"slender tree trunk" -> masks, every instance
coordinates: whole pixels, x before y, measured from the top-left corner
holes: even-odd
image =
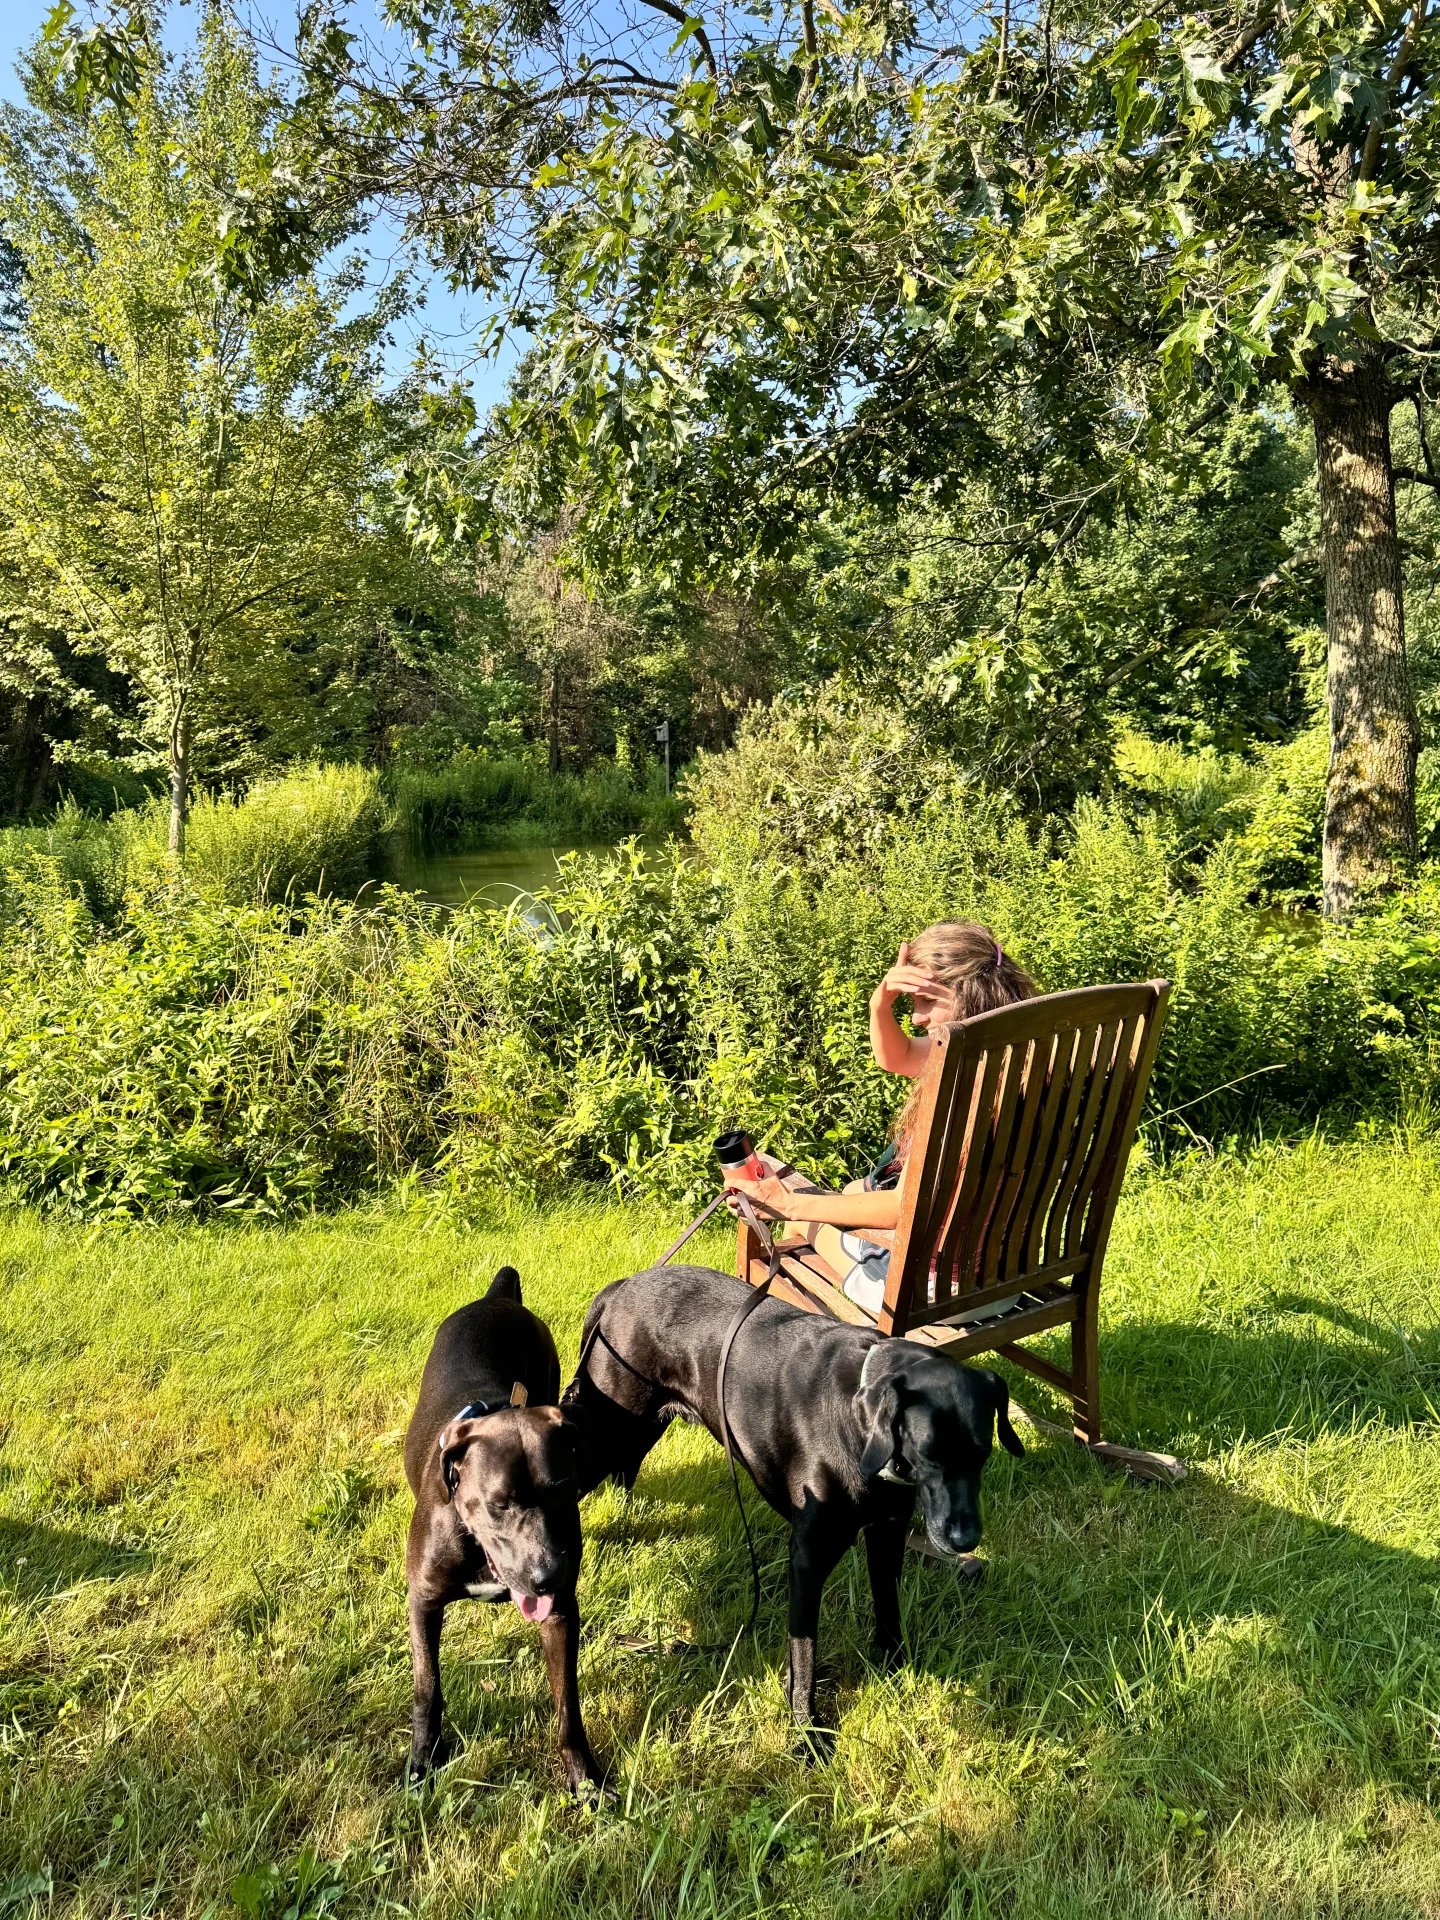
[[[1391,399],[1383,368],[1376,362],[1331,364],[1298,393],[1310,412],[1316,443],[1326,596],[1327,684],[1331,744],[1327,787],[1323,859],[1325,916],[1334,921],[1347,919],[1359,895],[1393,879],[1397,866],[1416,853],[1415,776],[1419,737],[1406,663],[1401,555],[1397,536],[1389,422]]]
[[[189,803],[189,769],[190,719],[188,713],[182,710],[173,721],[170,737],[170,781],[171,803],[169,830],[169,852],[178,864],[184,860]]]
[[[560,749],[560,670],[558,660],[552,667],[550,690],[548,723],[549,747],[548,766],[552,776],[558,774],[561,762]]]

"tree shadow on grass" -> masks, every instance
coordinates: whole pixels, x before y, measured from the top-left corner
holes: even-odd
[[[47,1600],[90,1581],[113,1580],[150,1569],[155,1559],[148,1549],[127,1547],[94,1536],[27,1521],[0,1518],[0,1594],[25,1603]]]
[[[1198,1436],[1206,1453],[1282,1431],[1304,1441],[1377,1423],[1398,1429],[1440,1420],[1440,1327],[1406,1328],[1391,1320],[1301,1293],[1287,1291],[1238,1324],[1218,1328],[1176,1323],[1118,1325],[1102,1333],[1102,1412],[1110,1438],[1142,1433],[1170,1436],[1137,1443],[1170,1447],[1182,1436]]]

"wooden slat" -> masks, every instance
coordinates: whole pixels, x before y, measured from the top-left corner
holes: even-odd
[[[1086,1073],[1086,1092],[1083,1108],[1070,1145],[1067,1166],[1050,1209],[1045,1236],[1045,1261],[1062,1257],[1066,1250],[1066,1224],[1071,1207],[1074,1189],[1083,1174],[1095,1123],[1103,1101],[1115,1045],[1122,1022],[1108,1022],[1098,1029]]]
[[[1002,1329],[1007,1344],[1072,1319],[1077,1311],[1078,1296],[1067,1294],[1062,1300],[980,1328],[923,1327],[908,1331],[903,1337],[956,1357],[965,1353],[995,1350],[997,1330]]]
[[[1008,1055],[1004,1049],[988,1050],[978,1058],[972,1077],[974,1083],[966,1117],[963,1163],[958,1167],[958,1180],[944,1219],[938,1245],[931,1238],[926,1267],[934,1267],[936,1302],[952,1297],[956,1289],[955,1269],[958,1245],[986,1170],[997,1084]]]
[[[1071,1373],[1011,1342],[995,1348],[997,1354],[1063,1392],[1071,1391],[1073,1381]]]
[[[1041,1182],[1032,1200],[1030,1216],[1018,1251],[1016,1273],[1032,1269],[1041,1262],[1047,1216],[1059,1184],[1068,1166],[1077,1116],[1087,1083],[1089,1066],[1096,1030],[1083,1026],[1072,1033],[1063,1109],[1054,1128]]]
[[[948,1106],[938,1152],[932,1157],[933,1185],[927,1198],[916,1193],[913,1204],[920,1239],[914,1255],[914,1284],[909,1292],[911,1312],[917,1303],[914,1290],[920,1287],[927,1296],[931,1276],[937,1272],[935,1249],[966,1180],[970,1158],[975,1150],[976,1118],[985,1096],[986,1070],[983,1054],[970,1055],[962,1043],[952,1042],[955,1072],[949,1085]]]
[[[1030,1184],[1031,1160],[1037,1148],[1037,1123],[1053,1068],[1055,1038],[1054,1034],[1033,1040],[1022,1073],[1022,1095],[1013,1138],[1006,1151],[1006,1173],[984,1233],[984,1241],[977,1258],[976,1277],[980,1287],[999,1280],[1003,1255],[1012,1220],[1025,1188]]]
[[[823,1311],[816,1300],[793,1282],[782,1272],[778,1272],[772,1281],[770,1290],[773,1297],[812,1313],[819,1313]],[[752,1264],[748,1282],[752,1286],[759,1286],[764,1280],[768,1271],[768,1262],[761,1260]]]
[[[877,1325],[876,1317],[845,1295],[839,1283],[841,1278],[812,1250],[803,1257],[791,1256],[784,1261],[783,1271],[798,1286],[803,1287],[824,1310],[834,1317],[849,1324],[873,1328]]]
[[[1105,1099],[1086,1158],[1085,1169],[1073,1195],[1065,1231],[1065,1256],[1072,1257],[1084,1247],[1085,1215],[1092,1193],[1104,1167],[1111,1138],[1124,1110],[1132,1079],[1132,1054],[1137,1038],[1138,1022],[1123,1023],[1116,1042],[1114,1065],[1105,1093]]]
[[[1006,1174],[1008,1158],[1020,1121],[1023,1095],[1021,1045],[1009,1049],[998,1107],[988,1133],[985,1170],[962,1234],[953,1270],[954,1299],[962,1302],[979,1281],[979,1265]]]
[[[1159,980],[1148,983],[1152,995],[1149,1007],[1142,1015],[1132,1052],[1126,1108],[1121,1117],[1103,1181],[1095,1193],[1085,1227],[1084,1252],[1095,1285],[1102,1267],[1115,1209],[1152,1073],[1170,990],[1168,981]]]
[[[944,1188],[943,1165],[958,1159],[965,1130],[964,1113],[970,1061],[962,1030],[958,1025],[943,1029],[935,1038],[922,1082],[921,1105],[903,1179],[902,1216],[897,1224],[895,1248],[889,1263],[879,1324],[883,1332],[906,1323],[917,1286],[923,1288],[930,1267],[931,1218]]]
[[[1071,1281],[1086,1263],[1082,1260],[1062,1261],[1036,1270],[1019,1281],[1000,1282],[944,1302],[932,1304],[912,1314],[911,1325],[920,1325],[951,1320],[957,1313],[968,1312],[1027,1291],[1043,1291]]]

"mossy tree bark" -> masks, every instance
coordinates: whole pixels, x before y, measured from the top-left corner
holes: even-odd
[[[1330,920],[1346,919],[1360,896],[1392,881],[1399,867],[1416,853],[1415,775],[1419,735],[1407,672],[1401,555],[1397,533],[1389,419],[1393,398],[1380,362],[1332,362],[1298,392],[1312,419],[1316,445],[1326,597],[1327,683],[1331,742],[1323,845],[1324,911]]]

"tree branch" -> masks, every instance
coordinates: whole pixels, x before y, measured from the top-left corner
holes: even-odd
[[[1410,64],[1427,10],[1428,0],[1417,0],[1385,82],[1387,91],[1397,86],[1404,77]],[[1378,113],[1371,123],[1362,154],[1358,177],[1362,182],[1372,182],[1377,176],[1384,131],[1384,118]]]
[[[1264,0],[1220,54],[1220,65],[1227,70],[1251,52],[1274,18],[1276,10],[1274,0]]]
[[[694,29],[694,37],[700,48],[712,80],[719,80],[718,67],[709,39],[703,26],[697,23]],[[681,6],[674,4],[672,0],[643,0],[644,4],[662,13],[683,27],[692,16],[688,15]]]
[[[1394,480],[1421,484],[1440,492],[1440,477],[1409,466],[1394,465],[1392,471]]]
[[[1430,445],[1420,396],[1416,394],[1411,397],[1415,409],[1418,437],[1426,472],[1432,485],[1437,484],[1436,469]]]
[[[996,100],[1004,78],[1007,61],[1011,6],[1011,0],[1003,0],[996,69],[989,96],[990,102]]]

